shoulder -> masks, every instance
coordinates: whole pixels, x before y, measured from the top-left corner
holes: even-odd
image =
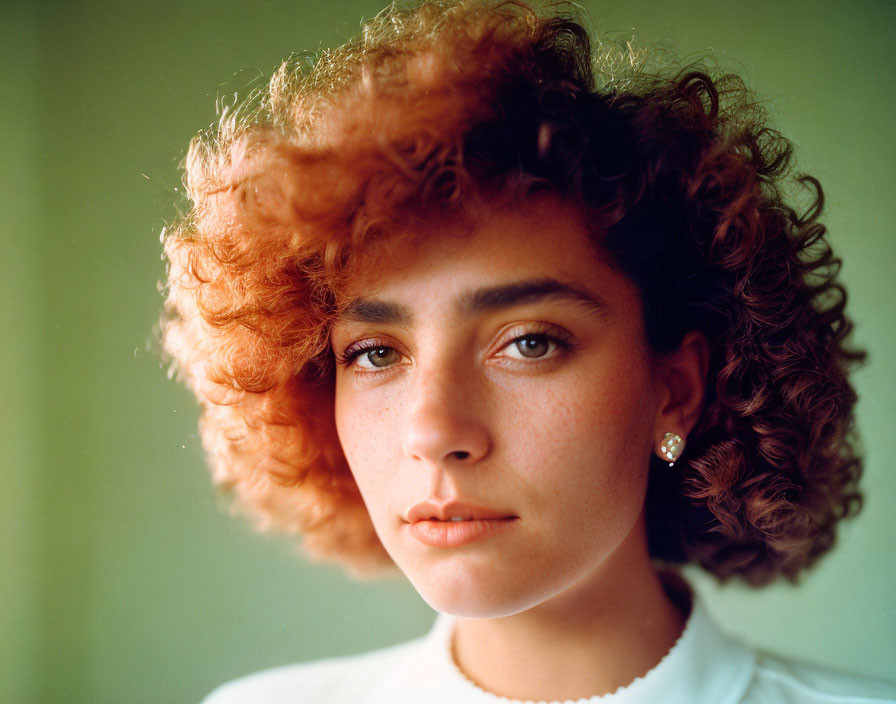
[[[741,640],[719,628],[699,600],[695,598],[689,621],[678,643],[656,669],[656,674],[665,668],[668,677],[662,681],[661,692],[675,692],[676,696],[647,698],[642,701],[703,702],[717,704],[896,704],[896,684],[834,670],[756,651]]]
[[[355,704],[367,700],[372,693],[398,680],[413,667],[422,641],[418,640],[364,654],[330,659],[269,669],[227,683],[217,688],[203,700],[202,704],[283,704],[299,702],[306,704]]]
[[[760,653],[757,658],[754,672],[742,702],[746,704],[783,703],[818,704],[896,704],[896,684],[837,671],[796,661]]]

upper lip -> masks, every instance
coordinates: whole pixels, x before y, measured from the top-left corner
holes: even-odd
[[[408,511],[406,520],[409,524],[432,519],[444,521],[459,517],[465,520],[480,520],[510,518],[517,518],[513,514],[505,511],[492,509],[457,501],[436,501],[426,500],[415,505]]]

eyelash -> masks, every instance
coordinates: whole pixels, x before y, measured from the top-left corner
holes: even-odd
[[[385,342],[373,339],[371,340],[366,340],[352,344],[341,353],[335,353],[335,358],[338,364],[345,366],[350,366],[357,358],[363,354],[382,348],[394,349],[393,346]]]
[[[560,355],[573,351],[576,347],[568,333],[552,326],[534,324],[525,326],[518,326],[507,331],[504,336],[510,336],[498,349],[502,351],[527,338],[535,337],[542,338],[547,342],[556,346],[554,351],[548,356],[544,358],[534,357],[527,361],[517,358],[505,357],[506,364],[530,366],[551,361]],[[351,345],[342,352],[334,355],[337,363],[343,366],[352,366],[357,358],[364,354],[383,348],[395,350],[394,346],[383,340],[378,340],[374,338],[357,342]],[[365,369],[358,373],[369,374],[383,373],[394,369],[394,364],[377,369]]]

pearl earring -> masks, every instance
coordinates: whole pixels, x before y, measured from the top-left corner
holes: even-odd
[[[684,448],[684,441],[682,437],[675,433],[666,433],[664,436],[660,445],[660,457],[668,461],[670,467],[672,467],[681,455]]]

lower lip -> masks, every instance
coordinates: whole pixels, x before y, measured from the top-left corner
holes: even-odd
[[[464,546],[491,536],[507,528],[515,521],[516,517],[505,518],[453,521],[425,520],[409,524],[408,529],[418,541],[428,546],[440,548],[450,548]]]

